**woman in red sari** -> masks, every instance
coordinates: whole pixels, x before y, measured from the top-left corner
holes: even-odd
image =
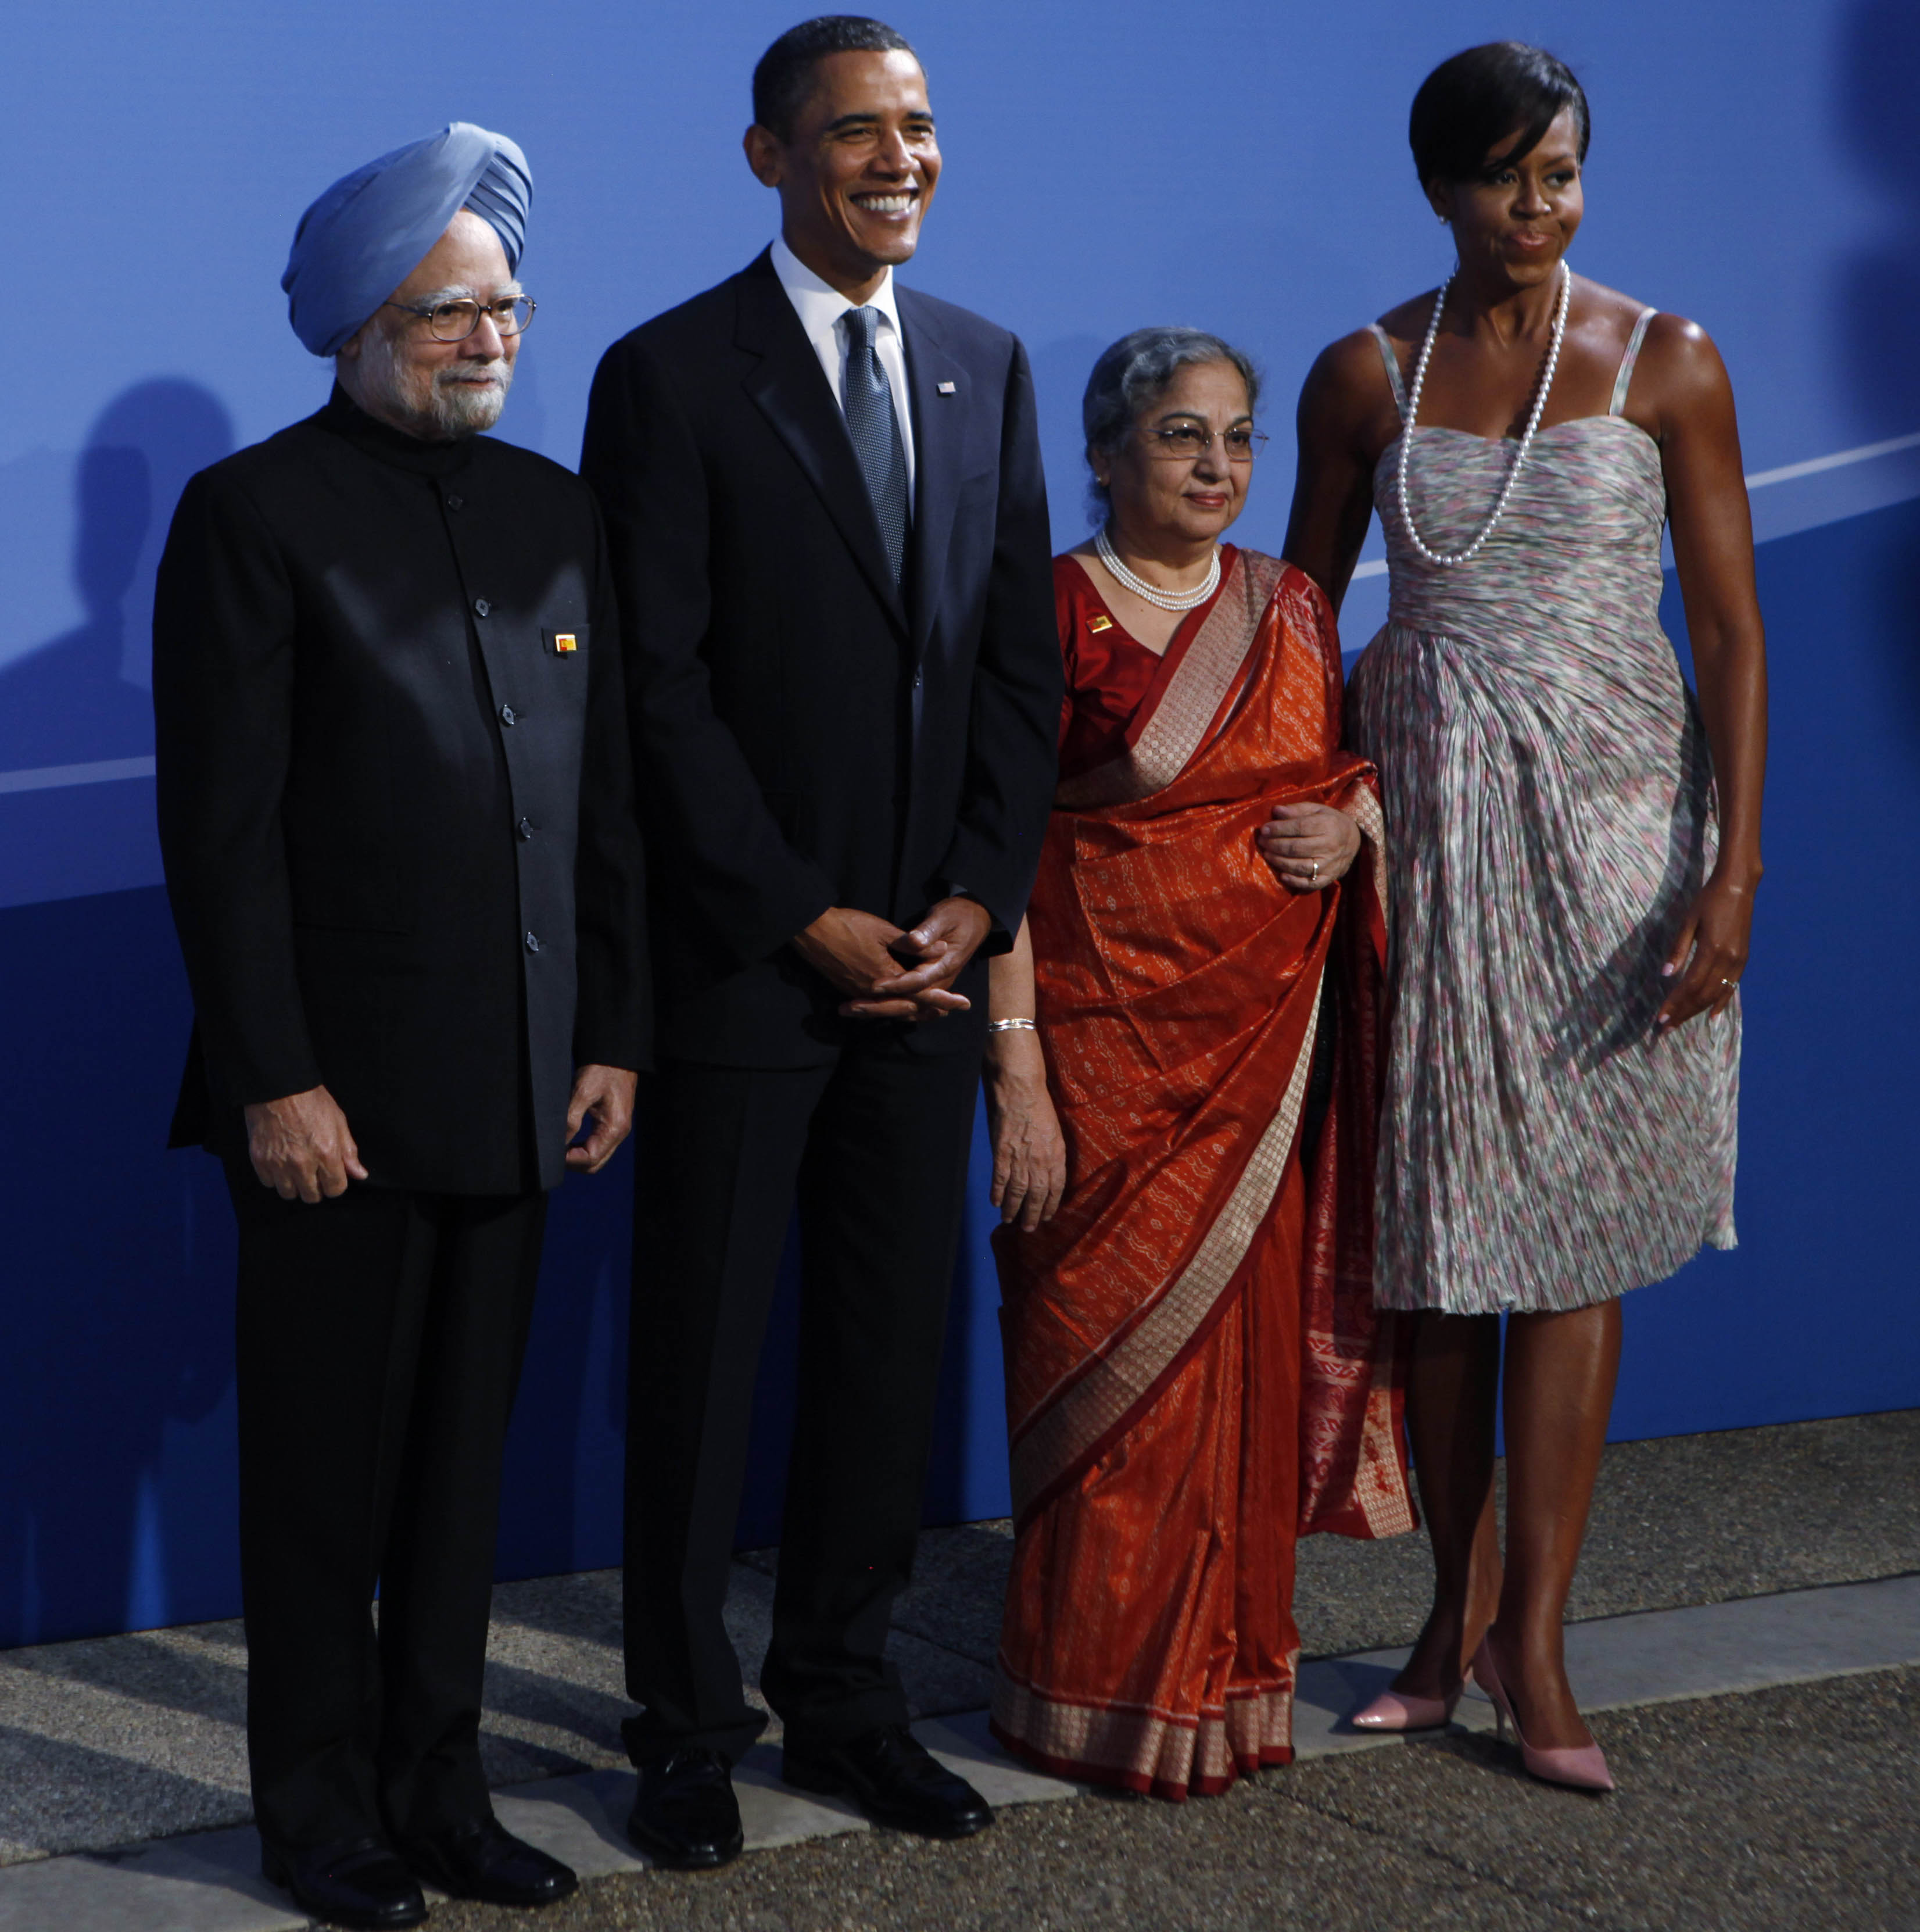
[[[1055,566],[1066,678],[1059,791],[1028,917],[1011,953],[993,963],[988,1066],[1017,1533],[992,1724],[1009,1750],[1050,1770],[1173,1798],[1217,1792],[1258,1766],[1289,1762],[1298,1637],[1291,1612],[1295,1535],[1316,1528],[1371,1537],[1410,1528],[1385,1324],[1369,1301],[1376,1003],[1386,934],[1376,883],[1380,820],[1370,766],[1340,750],[1340,661],[1332,615],[1319,590],[1290,565],[1218,542],[1242,507],[1257,446],[1255,373],[1241,353],[1197,331],[1156,328],[1124,338],[1095,365],[1083,410],[1103,530]],[[1337,1011],[1333,1085],[1309,1162],[1301,1135],[1322,1004]]]

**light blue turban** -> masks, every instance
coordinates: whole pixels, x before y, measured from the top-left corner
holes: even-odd
[[[331,356],[359,330],[433,248],[458,211],[470,208],[494,228],[505,250],[510,273],[517,271],[533,186],[524,154],[512,140],[461,121],[439,133],[387,154],[334,182],[301,218],[281,285],[289,297],[289,320],[302,344],[316,356]]]

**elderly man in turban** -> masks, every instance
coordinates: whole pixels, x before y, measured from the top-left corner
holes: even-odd
[[[649,1035],[640,878],[613,598],[595,501],[576,477],[540,456],[491,440],[532,306],[515,278],[532,186],[521,151],[508,139],[458,123],[338,182],[301,218],[284,281],[295,332],[337,378],[320,412],[198,475],[184,493],[161,566],[155,613],[154,678],[161,844],[196,1016],[173,1142],[203,1144],[223,1158],[239,1228],[238,1326],[242,1586],[250,1654],[248,1746],[266,1872],[313,1916],[349,1927],[408,1927],[425,1916],[420,1879],[459,1895],[526,1906],[564,1897],[574,1875],[495,1822],[477,1745],[501,1463],[538,1272],[547,1193],[568,1170],[598,1170],[625,1136]]]

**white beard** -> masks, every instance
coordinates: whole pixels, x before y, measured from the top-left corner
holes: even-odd
[[[502,413],[513,376],[514,364],[503,356],[484,362],[464,361],[433,369],[403,361],[397,340],[378,327],[367,332],[361,354],[361,379],[370,400],[376,400],[390,416],[403,422],[410,432],[430,441],[456,440],[491,429]],[[483,387],[475,378],[487,378]]]

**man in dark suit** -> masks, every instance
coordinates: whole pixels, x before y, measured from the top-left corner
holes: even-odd
[[[494,1821],[478,1739],[501,1460],[538,1275],[547,1192],[568,1171],[598,1169],[625,1136],[651,1028],[616,600],[594,499],[577,478],[538,455],[478,435],[499,416],[531,305],[514,278],[531,184],[517,146],[460,123],[338,182],[303,218],[286,281],[301,339],[336,362],[337,386],[320,412],[199,474],[183,494],[157,580],[154,664],[160,840],[197,1021],[174,1142],[201,1142],[223,1156],[239,1226],[238,1376],[250,1762],[266,1872],[313,1916],[350,1927],[405,1927],[425,1916],[419,1876],[457,1894],[527,1906],[565,1896],[574,1875]]]
[[[782,237],[741,274],[634,332],[607,352],[592,391],[583,466],[607,514],[648,819],[662,1066],[643,1110],[629,1438],[627,1612],[630,1750],[642,1774],[631,1832],[662,1862],[713,1866],[741,1846],[729,1769],[759,1732],[721,1618],[760,1346],[789,1214],[798,1192],[804,1271],[798,1410],[765,1693],[783,1720],[788,1783],[851,1796],[876,1820],[942,1836],[981,1829],[987,1808],[911,1738],[899,1677],[883,1655],[892,1604],[912,1563],[985,1022],[985,958],[1018,930],[1050,806],[1061,687],[1044,491],[1028,362],[1014,338],[967,312],[894,285],[892,268],[911,256],[941,166],[923,74],[902,38],[873,20],[837,17],[806,22],[774,44],[756,69],[747,158],[781,201]]]

